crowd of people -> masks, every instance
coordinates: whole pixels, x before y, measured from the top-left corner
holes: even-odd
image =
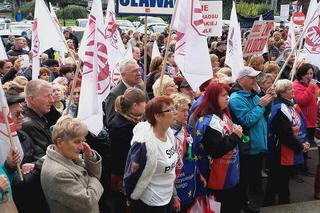
[[[284,27],[271,33],[268,43],[269,52],[259,56],[254,55],[243,59],[245,66],[239,69],[236,81],[232,80],[232,70],[224,64],[226,51],[226,33],[221,37],[213,37],[208,44],[212,69],[212,78],[203,83],[196,92],[192,89],[175,63],[174,53],[177,36],[174,32],[170,38],[167,33],[149,35],[146,53],[144,51],[139,32],[122,33],[121,37],[126,47],[129,42],[132,47],[133,59],[125,59],[120,66],[121,79],[111,90],[104,102],[104,128],[99,135],[93,135],[77,117],[81,87],[81,75],[75,79],[76,63],[67,53],[60,62],[52,49],[42,54],[39,79],[31,81],[32,65],[25,66],[23,55],[29,55],[30,45],[25,37],[10,37],[6,45],[8,60],[0,61],[1,79],[11,114],[23,151],[23,156],[14,145],[6,155],[6,161],[0,163],[0,201],[12,198],[18,211],[25,213],[115,212],[120,213],[130,210],[134,212],[158,213],[184,212],[193,207],[194,202],[212,194],[221,204],[221,213],[259,212],[260,206],[251,201],[250,195],[264,195],[264,206],[290,203],[290,178],[303,183],[302,175],[311,176],[308,165],[308,153],[310,146],[317,146],[314,139],[318,118],[317,100],[319,93],[318,83],[319,68],[299,60],[296,71],[292,70],[295,59],[291,49],[284,48],[288,29]],[[63,31],[69,47],[76,55],[79,44],[77,39],[69,28]],[[163,56],[165,45],[169,42],[168,61],[164,61],[162,56],[151,58],[153,42],[157,42]],[[289,57],[289,61],[278,81],[274,82],[284,62]],[[17,164],[22,169],[23,181],[17,176]],[[267,177],[267,186],[263,188],[262,177]],[[143,64],[143,55],[147,55],[147,66]],[[164,75],[162,83],[160,77],[163,69]],[[143,82],[144,71],[147,77]]]

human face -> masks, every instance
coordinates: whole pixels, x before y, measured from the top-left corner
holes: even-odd
[[[74,41],[68,41],[67,44],[70,49],[74,50],[75,48],[73,42]]]
[[[25,44],[26,43],[22,40],[24,39],[18,39],[20,40],[15,40],[15,49],[20,50],[24,48]]]
[[[170,95],[178,92],[177,87],[173,82],[172,84],[171,84],[167,86],[163,89],[163,95],[165,95],[170,96]]]
[[[14,123],[18,131],[19,130],[20,130],[22,126],[22,122],[24,117],[22,113],[23,112],[22,105],[19,103],[15,103],[17,104],[14,104],[10,106],[9,107],[10,112]]]
[[[83,136],[68,140],[66,140],[58,139],[56,144],[57,150],[57,152],[64,156],[66,158],[71,160],[75,160],[79,159],[80,152],[83,150],[83,143],[86,140],[84,136]]]
[[[309,84],[311,80],[313,77],[313,70],[311,69],[310,68],[304,76],[302,76],[303,83],[304,82],[307,84]]]
[[[141,116],[142,115],[146,112],[145,111],[146,102],[141,102],[139,103],[133,103],[133,104],[130,109],[130,112],[135,115]]]
[[[49,81],[49,74],[48,73],[44,73],[42,74],[41,74],[39,78],[46,81]]]
[[[284,92],[280,94],[282,97],[288,100],[292,100],[294,97],[294,90],[292,85],[289,85]]]
[[[174,64],[175,62],[175,57],[173,53],[170,58],[169,56],[168,59],[167,59],[170,64]]]
[[[63,91],[56,87],[57,88],[53,88],[53,96],[54,102],[57,102],[62,100],[63,96]]]
[[[1,71],[2,74],[6,74],[12,67],[13,66],[11,62],[5,62],[5,63],[2,70]]]
[[[79,103],[80,96],[80,92],[81,88],[80,87],[76,87],[74,90],[73,95],[73,101],[75,105],[78,105]]]
[[[178,122],[184,124],[182,125],[186,125],[187,121],[188,115],[189,106],[188,106],[187,102],[182,102],[177,108],[177,114],[176,119]]]
[[[133,58],[137,61],[139,61],[141,57],[141,52],[139,48],[137,47],[135,47],[133,53]]]
[[[50,85],[50,87],[44,86],[46,87],[42,87],[39,92],[38,95],[34,96],[29,96],[28,98],[28,102],[30,102],[31,106],[31,107],[40,117],[49,112],[52,105],[54,101],[52,94],[52,89]]]
[[[74,73],[73,72],[69,72],[65,74],[65,77],[70,81],[74,79]]]
[[[263,84],[259,86],[264,90],[265,91],[271,87],[273,83],[273,81],[269,80],[265,80],[267,81],[263,82]]]
[[[218,99],[218,103],[221,110],[225,110],[227,108],[229,100],[229,98],[228,94],[226,90],[225,90],[219,94]]]
[[[242,86],[244,90],[249,91],[251,91],[254,87],[256,84],[257,86],[256,77],[247,76],[243,76],[245,77],[241,78],[241,83],[242,81],[241,86]]]
[[[173,104],[168,106],[164,106],[163,110],[157,115],[156,116],[157,121],[157,125],[160,125],[165,127],[168,128],[172,125],[176,123],[177,117],[177,112]]]
[[[130,85],[130,86],[134,86],[140,83],[141,82],[141,78],[140,67],[135,63],[128,63],[127,66],[127,70],[122,73],[122,77],[125,82],[126,83]]]

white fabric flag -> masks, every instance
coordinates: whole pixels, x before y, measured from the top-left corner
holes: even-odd
[[[86,45],[84,49],[84,56],[83,60],[84,64],[82,76],[82,80],[79,103],[78,118],[86,124],[90,132],[98,136],[103,127],[103,116],[102,103],[108,94],[110,89],[110,79],[109,66],[107,54],[106,34],[103,16],[101,0],[94,0],[92,6],[88,23],[89,31],[88,37],[84,37],[82,42]]]
[[[227,64],[232,70],[232,79],[235,80],[237,79],[239,70],[244,66],[243,61],[243,55],[241,41],[241,35],[240,26],[238,22],[236,11],[235,2],[233,2],[233,5],[231,13],[229,31],[227,41],[226,53],[226,57],[225,64]]]
[[[309,4],[308,10],[306,16],[304,23],[304,29],[306,28],[308,23],[310,22],[313,17],[313,16],[316,11],[318,7],[318,3],[317,0],[311,0]]]
[[[207,80],[212,78],[212,71],[208,49],[207,44],[207,38],[204,33],[204,24],[202,14],[201,6],[198,0],[181,0],[177,2],[176,13],[173,18],[172,28],[177,31],[177,41],[175,49],[175,59],[176,63],[183,74],[187,81],[194,91],[198,90],[199,86]]]
[[[133,56],[132,50],[132,46],[130,42],[128,42],[127,45],[127,49],[126,49],[124,58],[126,59],[133,60],[134,59]]]
[[[108,55],[112,56],[113,57],[109,57],[110,70],[112,71],[112,76],[111,78],[113,87],[115,85],[116,85],[121,78],[120,71],[120,64],[124,59],[125,47],[122,41],[121,36],[117,28],[115,12],[114,0],[109,0],[107,9],[106,14],[106,28]]]
[[[296,42],[295,34],[294,29],[294,24],[292,18],[292,16],[289,23],[289,27],[287,39],[285,44],[285,48],[291,48],[291,49],[295,46]]]
[[[8,59],[4,46],[2,41],[0,39],[0,60],[7,60]]]
[[[7,102],[1,82],[0,83],[0,164],[3,164],[5,161],[9,152],[11,146],[8,132],[5,121],[4,116],[7,116],[12,137],[14,146],[18,148],[20,155],[21,159],[23,159],[24,154],[21,145],[16,131],[16,127],[11,116],[8,106]]]
[[[32,72],[32,79],[37,79],[39,74],[39,66],[40,68],[39,62],[40,54],[49,49],[53,48],[58,51],[67,52],[69,51],[66,45],[64,37],[61,32],[61,31],[57,29],[48,9],[46,5],[43,0],[36,0],[35,7],[35,16],[33,25],[32,40],[33,65]]]
[[[155,40],[153,43],[152,55],[152,59],[153,59],[158,56],[161,56],[158,46],[157,42]]]

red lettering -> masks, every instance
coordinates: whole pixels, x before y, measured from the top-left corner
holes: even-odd
[[[203,5],[201,6],[202,10],[203,11],[208,11],[208,5]]]

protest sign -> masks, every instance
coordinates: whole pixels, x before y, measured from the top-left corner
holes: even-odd
[[[281,5],[280,10],[280,15],[281,19],[286,19],[286,21],[289,17],[289,14],[290,8],[289,4],[283,4],[285,5]]]
[[[207,36],[221,36],[222,34],[222,1],[200,1],[203,16],[204,26],[205,27],[204,32]]]
[[[270,34],[270,32],[273,28],[273,21],[255,21],[248,38],[247,40],[243,51],[243,55],[245,56],[262,54],[265,46],[268,40],[268,38]]]
[[[174,0],[117,0],[116,8],[117,10],[117,14],[126,15],[172,15],[174,10]]]

